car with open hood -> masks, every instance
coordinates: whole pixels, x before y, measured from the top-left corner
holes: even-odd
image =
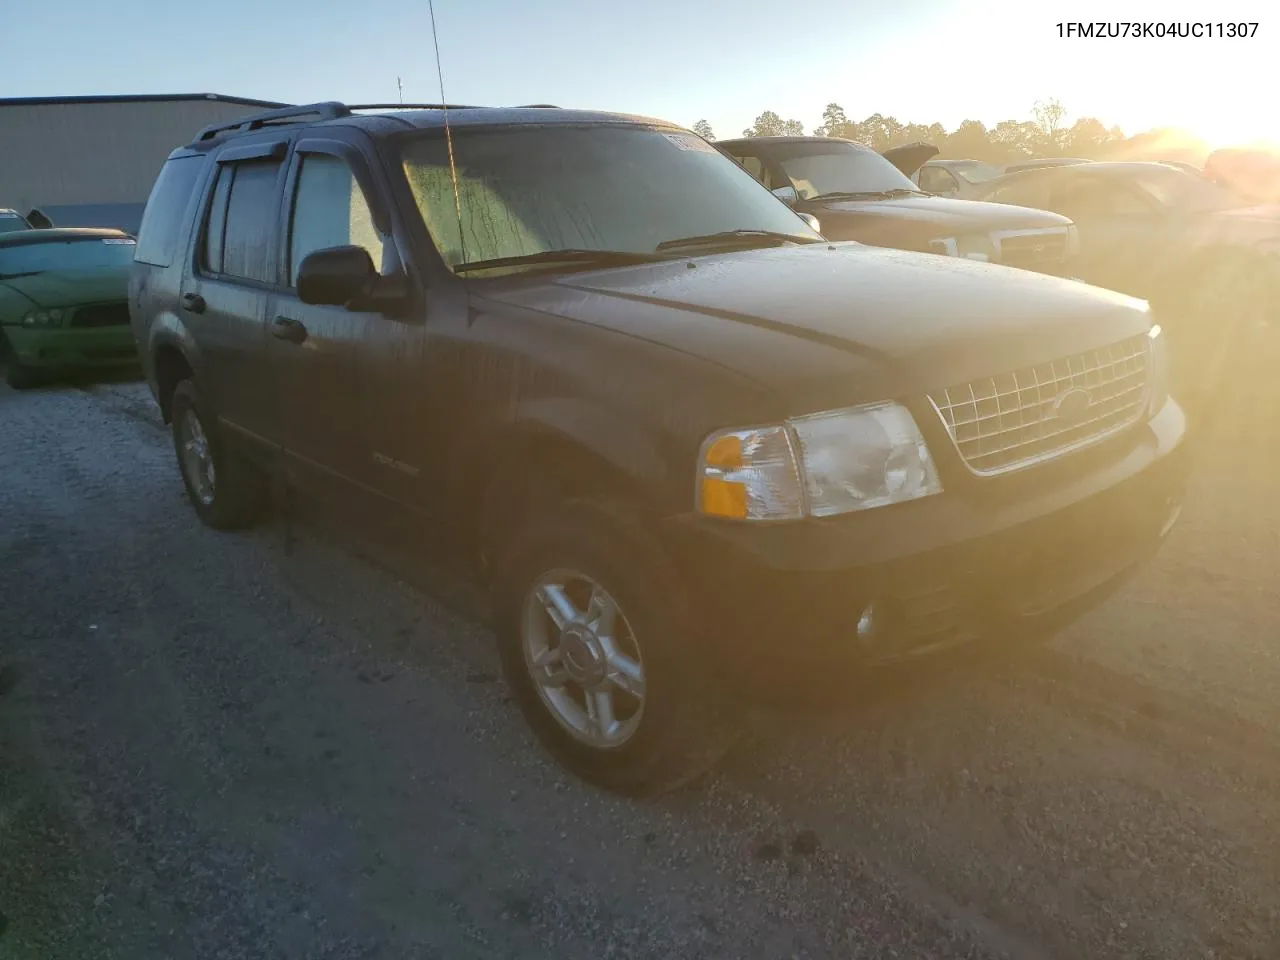
[[[102,368],[118,368],[137,363],[137,354],[129,326],[127,287],[135,240],[120,230],[90,228],[16,230],[0,235],[0,343],[6,354],[6,376],[10,385],[21,390],[57,374]]]
[[[987,637],[1030,642],[1098,603],[1155,551],[1179,513],[1187,466],[1181,408],[1166,392],[1162,336],[1144,302],[1030,271],[825,239],[745,172],[695,134],[656,119],[550,108],[423,107],[386,113],[322,102],[212,126],[169,156],[146,206],[129,290],[134,331],[193,511],[213,528],[241,526],[260,516],[272,488],[293,490],[372,530],[384,523],[427,555],[466,557],[492,594],[499,656],[514,699],[548,748],[571,769],[616,790],[642,790],[679,781],[716,754],[702,742],[722,725],[720,690],[754,665],[782,683],[784,660],[812,670],[867,669]]]
[[[1074,238],[1070,219],[1035,209],[1016,209],[931,195],[909,178],[920,166],[939,151],[930,144],[912,144],[879,153],[864,145],[838,138],[787,136],[717,141],[716,146],[797,211],[817,218],[824,237],[1004,264],[1056,275],[1069,275]]]

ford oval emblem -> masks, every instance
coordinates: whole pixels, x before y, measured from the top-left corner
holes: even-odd
[[[1067,425],[1074,425],[1085,419],[1092,404],[1088,390],[1077,387],[1069,389],[1058,396],[1054,402],[1052,410],[1055,417]]]

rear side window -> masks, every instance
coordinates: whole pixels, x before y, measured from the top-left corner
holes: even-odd
[[[992,193],[989,199],[1001,203],[1043,209],[1048,208],[1048,192],[1047,185],[1041,180],[1037,178],[1003,187]]]
[[[1126,185],[1099,179],[1085,178],[1060,184],[1052,190],[1046,208],[1074,220],[1085,220],[1102,217],[1138,215],[1150,212],[1148,205]]]
[[[134,260],[166,268],[173,262],[188,206],[204,166],[205,158],[200,155],[171,159],[164,164],[149,196],[140,225]]]
[[[245,161],[221,164],[211,199],[202,245],[200,263],[205,272],[230,278],[272,283],[275,277],[272,249],[278,202],[277,188],[282,164],[278,159]]]

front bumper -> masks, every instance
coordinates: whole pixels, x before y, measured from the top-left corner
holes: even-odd
[[[5,325],[4,331],[19,363],[25,367],[49,369],[63,369],[120,366],[138,362],[138,354],[130,326],[126,325],[98,328],[35,328],[16,325]]]
[[[700,629],[728,643],[739,655],[801,661],[840,659],[885,661],[973,640],[1007,634],[1029,635],[1057,629],[1101,600],[1156,552],[1179,515],[1190,467],[1182,411],[1171,401],[1162,413],[1119,445],[1076,457],[1081,470],[1068,472],[1062,462],[1047,488],[1037,489],[1030,476],[997,494],[958,489],[916,502],[828,520],[752,528],[689,518],[676,526],[671,547],[687,580],[698,585],[693,607],[708,614]]]

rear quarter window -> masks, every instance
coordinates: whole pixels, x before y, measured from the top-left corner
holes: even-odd
[[[138,233],[135,261],[161,267],[168,267],[173,261],[188,209],[207,158],[200,156],[172,158],[165,163],[154,185],[143,214]]]

